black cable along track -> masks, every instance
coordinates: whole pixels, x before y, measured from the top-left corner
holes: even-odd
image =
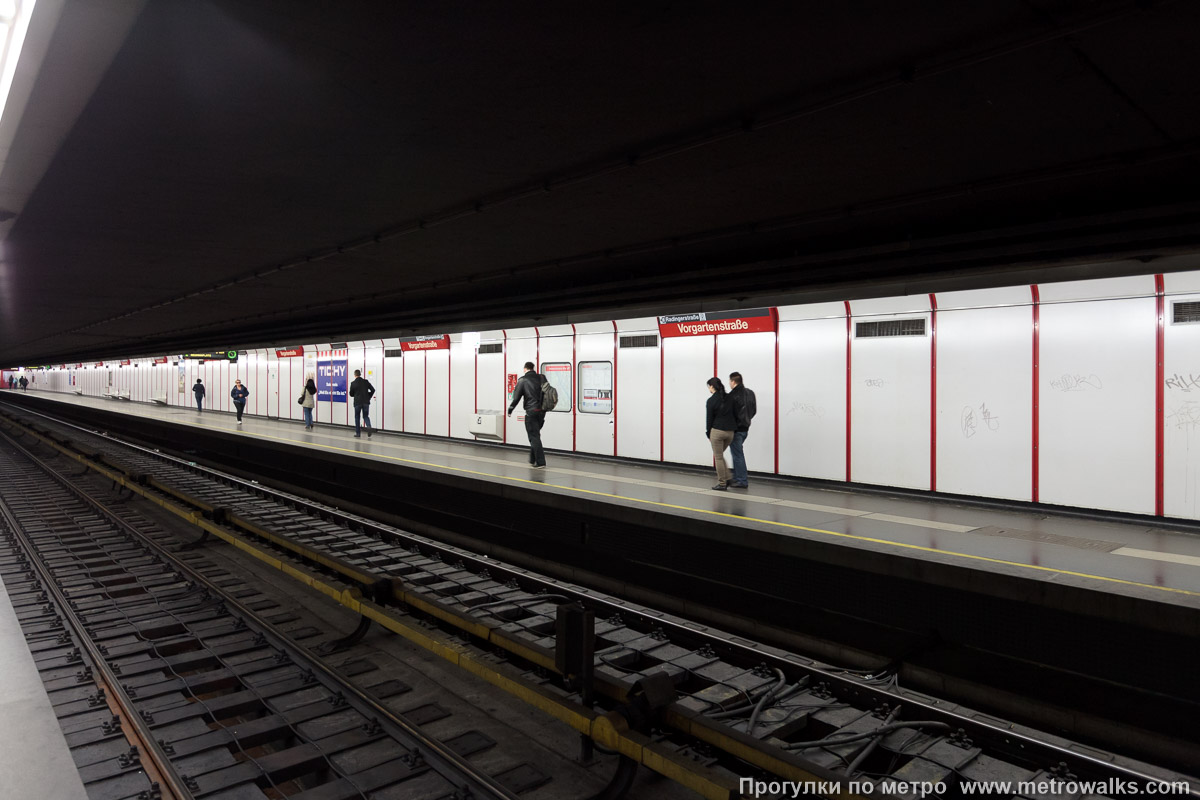
[[[732,740],[751,740],[752,747],[775,752],[824,774],[858,770],[875,780],[957,782],[964,779],[1050,780],[1068,777],[1092,780],[1114,779],[1140,786],[1185,777],[991,718],[898,687],[889,670],[859,675],[555,580],[283,492],[56,421],[55,426],[129,475],[153,475],[155,482],[216,510],[226,523],[239,520],[383,580],[396,580],[444,605],[456,607],[464,618],[499,628],[515,639],[553,650],[555,609],[564,600],[583,602],[597,613],[596,678],[626,690],[649,672],[664,670],[673,675],[679,694],[671,709],[729,729]],[[712,758],[744,775],[762,774],[724,753]]]
[[[193,553],[188,566],[149,536],[113,515],[33,458],[46,473],[30,470],[8,446],[0,451],[0,520],[7,551],[0,545],[0,572],[18,610],[43,605],[21,621],[91,799],[159,797],[163,788],[141,774],[141,759],[149,757],[167,779],[169,797],[247,800],[284,796],[306,800],[348,800],[367,797],[516,798],[518,793],[471,766],[465,757],[496,744],[481,732],[468,732],[443,745],[340,676],[257,614],[275,604]],[[150,752],[130,749],[117,719],[104,708],[105,695],[90,679],[94,671],[104,671]],[[545,782],[535,767],[521,764],[518,789],[529,789]],[[397,681],[386,681],[371,690],[383,699],[408,689]]]

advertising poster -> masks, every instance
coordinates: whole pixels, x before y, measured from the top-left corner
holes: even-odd
[[[318,401],[328,401],[338,403],[346,403],[348,391],[347,370],[348,361],[344,359],[338,360],[317,360],[317,375]]]
[[[185,394],[186,380],[186,367],[181,363],[178,368],[178,394]]]

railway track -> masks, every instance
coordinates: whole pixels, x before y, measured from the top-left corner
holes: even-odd
[[[370,664],[347,665],[337,672],[286,635],[268,617],[277,605],[194,552],[180,560],[149,534],[119,520],[5,447],[0,462],[0,572],[90,798],[214,798],[244,800],[278,797],[331,800],[373,797],[436,798],[517,798],[523,790],[539,787],[546,778],[533,764],[519,764],[499,775],[487,775],[471,765],[469,757],[497,744],[479,731],[466,731],[445,743],[424,734],[419,725],[387,709],[381,702],[408,690],[401,682],[382,678],[365,693],[346,678]]]
[[[951,795],[963,794],[963,785],[984,780],[1048,785],[1073,781],[1143,792],[1172,781],[1176,792],[1197,794],[1195,780],[993,718],[899,687],[890,668],[857,674],[518,568],[287,493],[27,413],[4,422],[9,435],[80,464],[189,521],[202,531],[201,540],[220,538],[360,613],[362,622],[347,644],[376,623],[428,648],[579,730],[590,741],[623,754],[625,765],[643,764],[711,798],[805,784],[827,795],[866,795],[879,792],[918,796],[934,786]]]

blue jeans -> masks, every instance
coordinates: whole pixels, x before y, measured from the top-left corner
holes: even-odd
[[[743,448],[743,444],[748,436],[748,431],[737,431],[734,435],[730,448],[733,464],[733,481],[737,483],[748,484],[748,473]]]
[[[361,426],[365,424],[365,426],[369,431],[372,427],[369,417],[369,405],[354,405],[355,417],[355,425],[356,435],[361,434]],[[361,415],[361,424],[360,422]]]
[[[313,408],[303,407],[303,414],[306,427],[313,427]]]

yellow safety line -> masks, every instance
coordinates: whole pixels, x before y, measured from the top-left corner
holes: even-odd
[[[1024,563],[895,541],[821,529],[777,521],[626,496],[605,492],[555,484],[422,461],[379,453],[366,453],[359,450],[318,443],[303,442],[273,435],[243,431],[243,434],[290,444],[324,449],[449,471],[514,482],[660,507],[740,520],[846,539],[890,546],[934,554],[953,556],[977,561],[1090,579],[1196,597],[1200,597],[1200,592],[1156,585],[1112,577]],[[208,427],[186,422],[175,423],[182,424],[212,430]]]
[[[614,499],[647,505],[752,522],[764,525],[803,531],[850,540],[891,546],[919,552],[951,556],[982,562],[1089,579],[1128,586],[1155,590],[1193,597],[1200,597],[1200,592],[1145,583],[1112,577],[1043,566],[883,539],[839,532],[747,516],[656,501],[508,476],[377,453],[368,453],[358,450],[313,442],[305,442],[269,434],[239,431],[243,434],[289,444],[317,448],[455,472]],[[185,425],[211,431],[211,427],[185,421],[178,421],[152,417],[171,424]]]

